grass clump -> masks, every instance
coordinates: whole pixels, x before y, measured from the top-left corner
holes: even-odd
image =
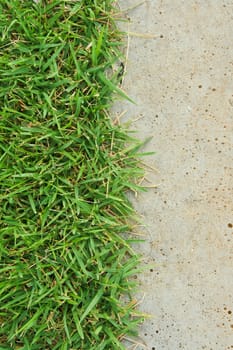
[[[134,211],[126,195],[126,191],[139,189],[134,181],[141,175],[137,154],[138,144],[119,126],[112,123],[107,112],[112,100],[112,93],[116,90],[117,74],[109,76],[113,64],[119,55],[120,35],[114,25],[112,0],[57,0],[51,1],[1,0],[0,7],[0,207],[0,349],[42,350],[71,349],[79,350],[125,349],[121,342],[125,335],[133,334],[141,318],[135,314],[133,302],[121,298],[129,294],[133,285],[130,278],[137,270],[138,258],[130,247],[130,239],[123,238],[122,234],[131,231],[130,217],[134,215]]]

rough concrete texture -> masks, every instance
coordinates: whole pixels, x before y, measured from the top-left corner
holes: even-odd
[[[130,40],[127,73],[123,85],[124,90],[136,101],[137,106],[126,102],[117,103],[113,112],[118,114],[127,109],[127,119],[136,120],[133,125],[141,138],[153,135],[152,141],[145,147],[146,151],[156,151],[156,154],[147,158],[147,164],[158,169],[158,173],[148,172],[148,178],[159,187],[139,196],[135,204],[138,211],[143,217],[147,227],[141,230],[147,233],[145,244],[140,244],[140,249],[151,268],[139,277],[141,286],[139,298],[144,296],[140,304],[140,309],[152,315],[141,328],[138,349],[168,350],[184,349],[189,350],[225,350],[233,348],[233,178],[233,43],[233,2],[225,0],[196,1],[192,0],[148,0],[138,7],[126,12],[131,21],[129,26]],[[126,9],[136,4],[136,0],[121,0],[121,8]]]

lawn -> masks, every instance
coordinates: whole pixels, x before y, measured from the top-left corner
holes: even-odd
[[[136,333],[138,323],[142,320],[135,310],[135,303],[130,296],[135,287],[133,276],[138,272],[139,258],[132,250],[133,228],[136,219],[134,210],[127,196],[127,191],[137,191],[142,188],[136,184],[142,175],[138,150],[140,145],[122,126],[111,120],[109,110],[115,97],[125,95],[118,86],[120,71],[111,69],[121,55],[122,35],[117,28],[113,0],[41,0],[37,2],[26,0],[2,0],[0,4],[0,211],[0,349],[17,350],[105,350],[124,349],[122,339]]]

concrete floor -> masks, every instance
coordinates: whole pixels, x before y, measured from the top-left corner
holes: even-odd
[[[152,141],[146,146],[144,150],[154,150],[156,154],[147,158],[147,163],[158,169],[158,173],[148,172],[148,178],[159,187],[139,196],[135,204],[146,225],[143,232],[147,234],[145,244],[140,245],[140,249],[151,268],[139,277],[141,288],[138,298],[142,298],[140,309],[152,315],[141,328],[138,349],[169,350],[224,350],[233,349],[233,167],[233,2],[229,0],[208,0],[204,1],[184,0],[147,0],[140,6],[125,12],[131,20],[129,27],[130,39],[127,73],[123,85],[124,90],[136,101],[137,106],[126,102],[116,103],[114,113],[118,114],[127,109],[126,119],[137,120],[132,124],[141,139],[153,135]],[[121,8],[126,9],[136,4],[136,0],[121,0]]]

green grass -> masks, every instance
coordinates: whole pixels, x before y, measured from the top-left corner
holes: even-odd
[[[121,340],[125,337],[136,333],[138,323],[143,319],[135,312],[130,295],[135,286],[132,277],[138,270],[139,258],[130,247],[132,240],[130,233],[135,222],[135,212],[126,195],[127,191],[142,189],[136,183],[142,173],[137,152],[140,146],[121,126],[113,124],[108,112],[115,95],[125,95],[117,86],[118,72],[113,73],[112,66],[119,57],[122,37],[115,26],[113,0],[41,0],[38,4],[28,0],[2,0],[0,4],[0,320],[0,349],[43,350],[81,350],[124,349]]]

